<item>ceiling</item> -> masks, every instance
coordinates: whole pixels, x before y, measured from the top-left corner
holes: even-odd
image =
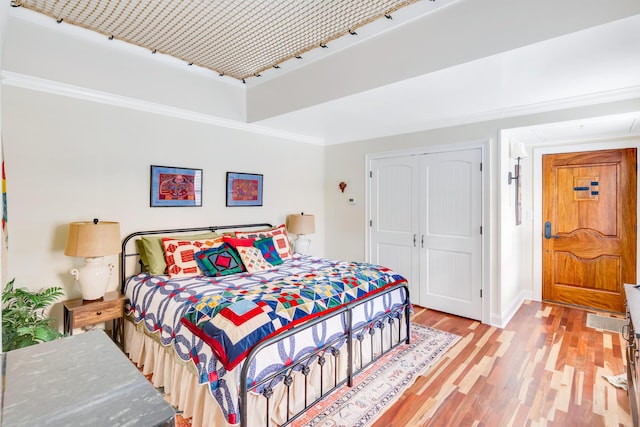
[[[257,123],[264,126],[317,137],[332,144],[502,118],[640,97],[640,14],[632,17],[485,57],[349,96],[266,119]],[[616,121],[617,127],[607,129],[619,136],[640,134],[640,125],[630,126],[629,121]],[[590,138],[601,134],[601,126],[587,126],[583,123],[580,133],[581,137]],[[553,127],[567,139],[559,123]],[[588,133],[593,129],[594,135]]]
[[[132,42],[142,47],[140,53],[148,56],[149,52],[168,53],[178,29],[159,19],[167,15],[188,26],[189,37],[207,38],[208,31],[215,26],[228,44],[225,55],[236,56],[234,68],[224,69],[228,62],[212,63],[176,53],[183,65],[194,63],[193,72],[208,71],[217,79],[236,85],[244,79],[248,100],[253,92],[269,88],[281,98],[296,98],[293,106],[279,109],[279,98],[265,108],[266,114],[249,117],[242,125],[259,132],[263,130],[291,139],[320,144],[333,144],[381,137],[443,127],[615,101],[640,98],[640,13],[620,19],[604,20],[602,24],[560,32],[554,36],[527,39],[528,32],[537,25],[520,16],[521,21],[503,23],[498,10],[490,10],[477,21],[496,15],[495,21],[472,24],[476,16],[461,16],[459,21],[470,29],[453,40],[434,38],[402,41],[397,35],[405,28],[437,23],[443,10],[450,11],[450,5],[481,8],[478,3],[467,0],[318,2],[266,0],[247,2],[242,0],[206,1],[165,0],[153,3],[161,8],[146,17],[154,37],[136,33],[136,7],[150,2],[110,0],[75,1],[53,0],[21,0],[13,2],[33,9],[66,23],[83,18],[82,26],[100,25],[96,32],[114,35],[113,44],[137,36]],[[620,136],[640,134],[637,114],[630,118],[586,126],[586,122],[553,125],[553,131],[521,132],[521,137],[541,142],[542,135],[572,139],[568,134],[578,129],[583,137],[598,137],[603,131]],[[263,37],[267,31],[256,25],[267,22],[276,27],[297,13],[331,18],[344,13],[349,19],[317,35],[308,38],[309,25],[296,25],[293,19],[289,25],[295,34],[284,31],[294,42],[288,50],[263,51],[289,44]],[[496,32],[500,46],[480,52],[473,39],[483,40],[479,30],[494,31],[501,25],[513,28],[524,25],[521,43],[509,45],[509,38]],[[220,25],[193,24],[198,18],[217,19],[216,8],[223,8],[234,17],[235,26],[223,20]],[[394,52],[380,52],[376,63],[361,53],[374,44],[378,46],[392,46]],[[447,48],[452,42],[458,46],[470,46],[470,51],[447,63],[429,54],[441,52],[443,56],[456,56],[460,48]],[[258,34],[255,46],[236,35],[250,30]],[[130,35],[108,30],[123,27],[123,13],[128,14]],[[327,77],[327,63],[340,70],[345,81],[332,80],[340,71]],[[293,6],[331,4],[331,9],[303,10]],[[320,76],[320,87],[314,87],[317,81],[300,78],[313,75]],[[350,70],[365,63],[378,67]],[[350,8],[366,4],[371,6],[356,12]],[[525,7],[506,2],[513,10]],[[559,15],[556,21],[566,20],[569,26],[571,20]],[[159,47],[160,41],[169,43],[166,48]],[[383,61],[388,56],[391,68]]]
[[[169,0],[151,2],[142,0],[12,0],[13,7],[24,7],[51,17],[60,23],[65,22],[97,32],[111,39],[121,40],[144,48],[154,53],[166,54],[192,65],[199,66],[243,81],[293,58],[298,58],[308,51],[325,47],[332,41],[346,35],[357,35],[356,30],[377,19],[392,19],[393,12],[418,0],[356,0],[322,1],[240,0],[173,1]],[[431,0],[435,8],[442,4]]]

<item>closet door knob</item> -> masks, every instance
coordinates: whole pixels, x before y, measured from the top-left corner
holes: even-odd
[[[422,235],[421,238],[421,247],[424,248],[424,235]]]
[[[415,233],[413,236],[413,246],[416,247],[416,242],[417,236]]]

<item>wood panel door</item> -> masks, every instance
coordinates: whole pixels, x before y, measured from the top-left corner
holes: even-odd
[[[636,282],[636,149],[623,149],[588,152],[545,155],[543,161],[543,299],[623,313],[625,301],[623,284]]]

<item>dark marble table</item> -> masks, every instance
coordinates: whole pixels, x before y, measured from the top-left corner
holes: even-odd
[[[632,323],[634,327],[634,332],[637,338],[640,338],[640,289],[635,287],[635,285],[626,284],[624,285],[626,297],[627,311]]]
[[[175,414],[173,409],[101,329],[80,334],[2,354],[3,375],[1,426],[89,426],[94,427],[137,426],[175,426]]]

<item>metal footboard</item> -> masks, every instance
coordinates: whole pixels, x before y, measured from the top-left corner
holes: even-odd
[[[404,281],[388,288],[382,292],[373,294],[333,311],[330,315],[313,319],[262,342],[253,348],[243,363],[240,380],[240,392],[239,399],[241,427],[248,427],[248,394],[261,389],[260,395],[266,400],[266,412],[264,416],[264,427],[271,426],[270,400],[273,395],[274,387],[286,387],[286,421],[280,425],[287,425],[303,414],[306,410],[343,385],[352,386],[354,376],[402,343],[410,343],[410,302],[408,284]],[[348,329],[341,335],[326,343],[314,352],[305,355],[300,359],[263,379],[249,387],[248,376],[251,364],[264,350],[277,343],[328,320],[342,316]],[[353,323],[353,311],[360,305],[398,289],[403,289],[405,294],[404,302],[389,312],[383,313],[368,322],[355,327]],[[291,415],[291,390],[295,372],[299,372],[304,380],[304,408]],[[309,396],[309,377],[315,363],[320,370],[319,379],[319,396]],[[347,372],[345,378],[339,379],[338,360],[341,346],[347,349]],[[329,358],[333,358],[333,363],[328,365],[334,367],[330,384],[325,384],[325,367]],[[364,363],[363,343],[366,339],[370,340],[371,354],[368,362]],[[358,366],[355,366],[354,353],[357,345],[360,357]],[[379,335],[380,349],[379,353],[374,352],[376,335]],[[384,342],[385,329],[388,329],[389,339],[388,347]],[[397,322],[397,340],[393,339],[393,329]],[[406,337],[402,337],[403,321],[406,329]]]

